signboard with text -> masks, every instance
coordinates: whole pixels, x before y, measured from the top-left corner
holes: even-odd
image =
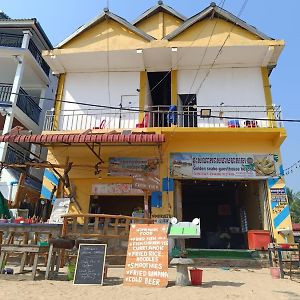
[[[93,184],[92,187],[92,195],[143,195],[143,191],[140,189],[133,188],[132,184],[122,183],[118,184]]]
[[[229,178],[238,179],[253,178],[255,179],[273,177],[278,175],[277,155],[269,154],[259,154],[237,153],[171,153],[170,162],[170,174],[172,177],[183,178]]]
[[[168,283],[168,239],[167,235],[168,229],[168,224],[132,224],[130,228],[130,232],[128,246],[125,269],[124,281],[124,285],[130,286],[149,287],[166,287]]]

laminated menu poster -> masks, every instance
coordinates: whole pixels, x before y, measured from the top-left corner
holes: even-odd
[[[131,224],[126,261],[124,280],[124,285],[129,286],[152,287],[166,287],[168,283],[168,240],[167,233],[169,224]]]

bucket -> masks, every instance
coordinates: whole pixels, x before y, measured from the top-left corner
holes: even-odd
[[[280,279],[280,268],[278,267],[270,267],[270,273],[273,279]]]
[[[202,285],[202,278],[203,270],[201,269],[193,268],[195,269],[191,269],[190,272],[191,283],[193,286]]]

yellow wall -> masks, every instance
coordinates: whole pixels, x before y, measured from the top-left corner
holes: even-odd
[[[210,45],[218,44],[222,44],[227,37],[229,32],[231,32],[229,37],[225,45],[235,44],[233,43],[241,44],[250,40],[256,41],[262,39],[236,25],[235,25],[233,29],[233,24],[221,19],[216,18],[212,19],[206,19],[202,21],[196,23],[187,29],[177,36],[171,41],[175,42],[179,42],[179,47],[182,43],[194,41],[194,47],[200,42],[208,44],[211,34],[214,33],[210,41]]]
[[[143,20],[136,24],[136,27],[140,29],[159,40],[173,31],[179,27],[183,22],[183,21],[169,14],[162,12],[158,12],[160,13],[155,14],[152,16]]]
[[[135,33],[130,31],[125,27],[113,20],[109,19],[96,24],[92,27],[74,38],[62,47],[63,49],[78,48],[82,50],[93,50],[106,51],[109,47],[109,50],[132,49],[142,48],[148,41],[141,37]],[[106,41],[109,37],[109,43]]]

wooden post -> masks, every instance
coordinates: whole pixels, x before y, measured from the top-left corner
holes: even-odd
[[[148,190],[144,190],[144,218],[150,218],[149,209],[149,192]]]

